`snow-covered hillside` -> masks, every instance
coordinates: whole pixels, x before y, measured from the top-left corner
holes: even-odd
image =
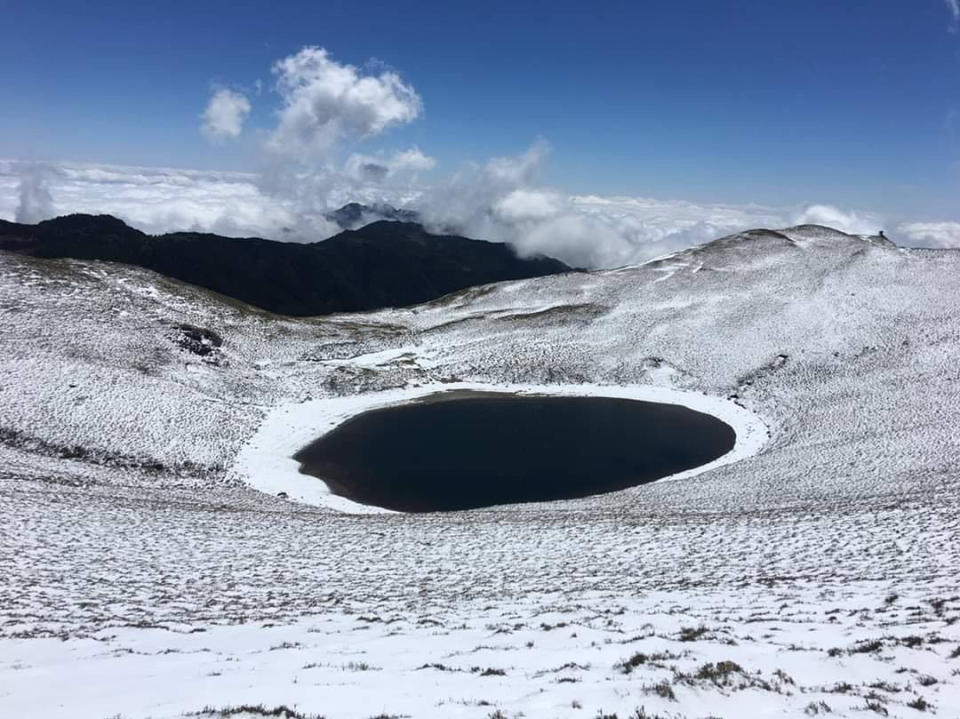
[[[0,714],[4,716],[122,717],[258,714],[284,705],[305,716],[511,717],[902,716],[960,716],[960,368],[960,252],[899,249],[884,240],[809,227],[743,233],[640,266],[478,287],[411,309],[294,320],[273,316],[139,269],[0,254]],[[286,458],[283,442],[263,443],[264,433],[334,397],[351,407],[458,383],[467,386],[613,386],[639,392],[678,390],[761,423],[769,433],[740,459],[696,475],[575,501],[521,505],[441,515],[351,514],[326,506],[322,490],[307,504],[256,490]]]

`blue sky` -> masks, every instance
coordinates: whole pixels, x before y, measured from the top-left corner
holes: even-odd
[[[421,117],[349,148],[367,153],[416,146],[437,160],[436,173],[450,173],[464,162],[520,152],[539,137],[552,145],[545,181],[573,192],[640,195],[710,202],[783,204],[828,202],[924,218],[960,219],[956,199],[960,185],[960,37],[952,31],[953,13],[945,0],[568,3],[564,2],[404,3],[310,2],[69,2],[0,0],[0,19],[7,31],[0,47],[0,157],[83,161],[215,169],[255,169],[263,131],[275,125],[279,98],[273,90],[272,63],[309,45],[325,47],[336,61],[362,66],[373,58],[395,69],[424,101]],[[241,139],[212,145],[198,129],[211,89],[220,85],[246,92],[253,106]]]

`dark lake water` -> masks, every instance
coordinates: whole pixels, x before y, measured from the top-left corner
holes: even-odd
[[[437,396],[404,405],[375,410],[354,417],[296,453],[302,472],[324,479],[334,493],[364,504],[411,512],[460,510],[502,504],[575,498],[623,489],[708,463],[734,448],[734,429],[717,418],[679,406],[603,397],[524,397],[486,393],[460,393],[452,397]]]

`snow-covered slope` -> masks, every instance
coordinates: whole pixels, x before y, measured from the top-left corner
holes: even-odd
[[[960,253],[898,249],[883,240],[810,227],[744,233],[635,267],[479,287],[412,309],[304,320],[282,319],[127,266],[0,256],[0,631],[0,715],[169,717],[210,707],[283,704],[329,717],[460,716],[594,717],[645,708],[649,716],[777,716],[821,713],[916,716],[927,701],[943,716],[959,716],[960,467]],[[770,431],[759,453],[695,476],[571,502],[534,504],[441,515],[352,515],[259,492],[251,486],[250,452],[268,423],[325,398],[412,391],[437,384],[670,387],[736,403]]]

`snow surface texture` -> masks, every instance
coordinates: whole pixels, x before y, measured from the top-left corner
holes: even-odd
[[[303,716],[530,717],[666,716],[960,716],[960,509],[957,467],[960,460],[960,252],[898,249],[887,242],[810,227],[743,233],[636,267],[473,288],[416,308],[314,319],[282,319],[140,270],[104,264],[0,256],[0,629],[0,716],[86,717],[256,716],[284,705]],[[659,387],[733,401],[771,431],[758,453],[690,477],[578,500],[429,515],[343,513],[257,491],[244,482],[261,433],[298,405],[339,398],[350,406],[439,384],[469,385]],[[198,348],[182,325],[210,329],[224,339],[222,346]]]

